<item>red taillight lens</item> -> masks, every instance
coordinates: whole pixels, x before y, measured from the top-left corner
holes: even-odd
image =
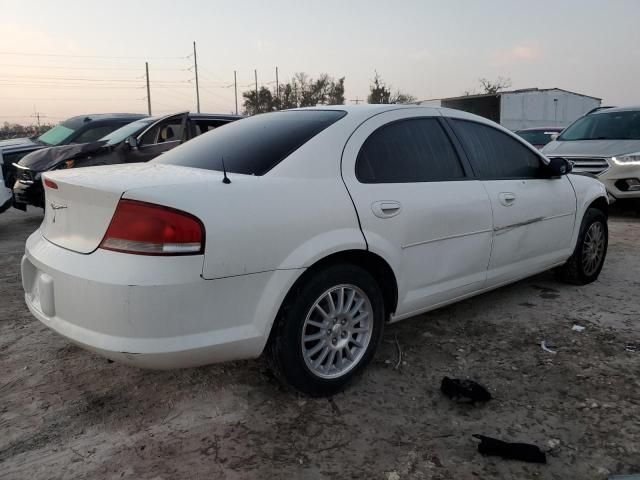
[[[204,253],[205,235],[204,227],[199,219],[185,212],[154,204],[131,200],[121,199],[118,205],[105,235],[99,248],[127,253],[149,255],[187,255],[200,254]]]
[[[45,178],[44,181],[45,186],[46,186],[52,189],[58,189],[58,185],[53,181]]]

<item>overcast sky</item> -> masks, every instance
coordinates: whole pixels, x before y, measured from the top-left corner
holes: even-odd
[[[275,66],[279,67],[281,83],[300,70],[314,76],[324,72],[337,78],[345,76],[347,103],[366,98],[375,69],[393,87],[422,99],[461,95],[464,90],[477,88],[478,78],[510,77],[514,88],[557,87],[603,98],[605,103],[619,105],[640,104],[640,63],[637,51],[640,40],[640,0],[528,0],[454,1],[402,0],[256,1],[82,0],[32,1],[0,0],[0,121],[30,123],[35,110],[52,122],[77,114],[112,111],[145,112],[144,61],[149,61],[153,114],[195,109],[195,90],[192,80],[192,41],[197,42],[200,71],[202,112],[231,112],[234,108],[233,70],[237,70],[239,93],[250,88],[257,68],[259,85],[271,86],[275,80]]]

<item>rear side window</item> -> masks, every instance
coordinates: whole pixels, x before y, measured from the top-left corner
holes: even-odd
[[[479,177],[484,179],[535,178],[539,178],[541,162],[537,155],[514,138],[497,129],[490,126],[470,121],[451,119],[451,120],[467,154],[473,163]]]
[[[224,120],[196,120],[194,123],[195,136],[200,135],[214,129],[227,124],[230,121]]]
[[[401,183],[438,181],[459,179],[465,176],[463,168],[450,140],[436,118],[419,118],[399,121],[383,126],[372,133],[367,139],[360,150],[356,163],[356,176],[361,183]]]
[[[222,171],[222,157],[228,172],[260,176],[266,173],[316,135],[346,115],[345,111],[331,110],[294,110],[262,114],[229,123],[194,139],[154,160],[159,163]]]

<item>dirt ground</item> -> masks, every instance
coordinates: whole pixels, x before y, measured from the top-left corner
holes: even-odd
[[[640,218],[620,212],[610,220],[610,251],[599,282],[578,288],[558,283],[550,272],[387,328],[381,349],[365,374],[346,391],[330,399],[308,399],[283,388],[268,375],[261,360],[166,372],[146,371],[117,365],[73,346],[32,318],[23,302],[19,266],[25,239],[42,221],[37,210],[25,214],[14,210],[0,215],[0,478],[171,479],[175,478],[256,479],[286,478],[447,479],[606,479],[610,473],[640,473]],[[512,441],[534,442],[548,451],[548,464],[540,465],[481,456],[476,450],[475,432]],[[442,375],[472,378],[486,385],[496,398],[483,406],[455,405],[438,391]],[[557,349],[557,355],[541,351],[542,339]],[[587,327],[582,333],[571,330],[574,323]],[[399,344],[403,360],[396,370]]]

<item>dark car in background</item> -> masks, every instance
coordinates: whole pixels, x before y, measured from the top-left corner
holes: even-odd
[[[101,165],[146,162],[171,149],[197,136],[243,117],[235,115],[180,113],[158,117],[145,117],[130,123],[94,141],[78,144],[58,146],[29,153],[14,165],[16,172],[16,180],[13,186],[14,206],[25,211],[27,204],[44,208],[44,193],[40,175],[46,171]]]
[[[550,127],[546,128],[537,127],[533,128],[522,129],[514,132],[535,147],[541,149],[558,135],[562,132],[563,128],[559,127]]]
[[[15,183],[15,170],[12,165],[29,153],[54,146],[93,142],[118,129],[134,121],[146,117],[142,114],[124,113],[108,113],[104,114],[93,114],[76,116],[68,119],[39,136],[34,138],[23,138],[7,140],[0,142],[0,165],[3,181],[10,190]]]

